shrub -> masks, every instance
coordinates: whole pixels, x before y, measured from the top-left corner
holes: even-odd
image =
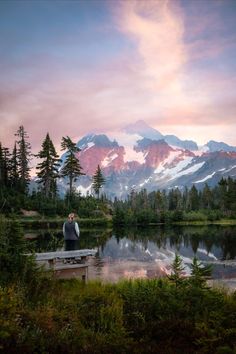
[[[33,275],[36,266],[33,258],[26,255],[27,250],[25,241],[23,236],[23,232],[21,228],[19,223],[16,221],[10,223],[3,218],[1,218],[0,221],[0,285],[4,285],[18,281],[23,282],[27,282]]]

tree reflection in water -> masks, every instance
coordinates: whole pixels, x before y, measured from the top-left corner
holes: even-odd
[[[227,227],[212,225],[213,226],[189,226],[167,227],[160,226],[140,228],[118,228],[111,230],[101,228],[86,230],[81,229],[80,244],[80,249],[89,248],[98,250],[96,257],[93,264],[99,274],[103,277],[105,271],[109,279],[130,274],[145,274],[145,277],[159,276],[163,272],[167,274],[169,270],[169,265],[173,260],[176,252],[184,259],[184,263],[188,266],[194,256],[203,261],[210,262],[217,260],[219,264],[214,266],[214,274],[226,274],[227,271],[228,276],[236,277],[236,264],[231,264],[231,269],[224,269],[222,261],[234,260],[236,257],[236,226],[227,226]],[[29,249],[38,252],[64,250],[64,242],[62,232],[55,230],[42,230],[37,233],[37,238],[34,240],[29,240]],[[117,276],[112,273],[117,272]]]

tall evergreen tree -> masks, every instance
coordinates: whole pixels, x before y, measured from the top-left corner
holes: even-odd
[[[183,262],[180,256],[176,254],[175,253],[175,258],[171,266],[171,275],[167,277],[175,284],[176,288],[177,287],[183,283],[183,276],[185,267],[183,266]]]
[[[30,181],[30,169],[29,165],[31,154],[31,146],[29,142],[26,140],[28,140],[28,136],[23,126],[20,126],[16,134],[15,134],[19,139],[17,142],[18,145],[17,156],[19,168],[18,172],[19,174],[19,178],[20,188],[22,192],[26,193],[28,188],[28,185]]]
[[[97,169],[93,177],[93,180],[92,187],[97,195],[99,200],[99,195],[101,187],[104,185],[106,180],[105,179],[102,173],[100,166],[98,164]]]
[[[10,160],[10,156],[9,149],[5,147],[2,147],[1,142],[0,145],[0,185],[3,186],[8,186],[9,184]]]
[[[180,190],[177,188],[173,189],[171,189],[168,195],[169,206],[169,210],[172,210],[181,209],[182,205],[182,196]]]
[[[4,175],[5,185],[8,186],[9,186],[10,182],[10,165],[11,155],[9,151],[9,148],[3,148],[4,164]]]
[[[218,182],[219,190],[219,206],[221,210],[226,211],[227,198],[228,186],[227,182],[224,178],[220,178],[222,179]]]
[[[137,209],[136,208],[136,201],[137,203],[136,197],[136,193],[134,189],[132,187],[128,200],[130,201],[130,205],[133,210]]]
[[[194,210],[194,211],[199,209],[199,198],[198,191],[195,186],[196,185],[193,185],[189,192],[189,206],[190,210]]]
[[[18,189],[19,183],[18,163],[17,156],[17,151],[16,144],[15,142],[14,147],[12,153],[11,159],[10,162],[10,183],[12,188],[14,189]]]
[[[229,176],[227,179],[227,184],[226,201],[226,207],[228,211],[231,210],[231,211],[236,210],[236,181],[234,180]]]
[[[76,155],[79,151],[81,151],[71,139],[71,138],[67,136],[68,137],[63,137],[62,140],[61,146],[62,150],[67,150],[64,164],[61,170],[61,176],[64,177],[68,177],[69,181],[69,195],[72,196],[73,192],[73,182],[75,182],[79,176],[84,175],[84,174],[78,158]]]
[[[38,170],[37,175],[39,179],[38,183],[42,185],[42,190],[47,198],[51,198],[55,197],[57,189],[56,186],[56,179],[59,177],[58,170],[60,163],[59,155],[56,152],[55,148],[51,139],[50,138],[49,133],[47,133],[46,137],[42,144],[42,148],[40,152],[35,156],[43,160],[43,161],[38,164],[36,168]]]
[[[191,266],[190,264],[191,270],[191,283],[196,286],[202,288],[208,287],[206,285],[206,279],[211,275],[212,269],[211,265],[207,265],[205,266],[201,263],[203,262],[198,261],[196,257],[194,257]]]
[[[205,184],[204,188],[202,192],[202,204],[203,208],[210,209],[212,207],[213,203],[212,192],[209,187],[208,184]]]
[[[3,173],[4,169],[4,161],[3,154],[2,145],[0,141],[0,187],[3,186],[3,179],[4,171]]]

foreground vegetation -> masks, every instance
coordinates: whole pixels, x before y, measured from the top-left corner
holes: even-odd
[[[1,319],[0,344],[3,351],[11,353],[19,352],[30,353],[178,353],[233,353],[236,346],[236,322],[235,318],[236,304],[236,296],[223,293],[218,290],[202,288],[190,279],[177,286],[173,283],[165,279],[126,281],[113,285],[109,284],[91,283],[85,285],[76,280],[56,281],[46,278],[39,280],[37,288],[31,289],[31,296],[25,296],[25,288],[13,285],[0,288],[0,309]]]
[[[183,271],[181,260],[177,255],[172,266],[172,275],[166,278],[147,280],[123,281],[117,284],[102,284],[98,282],[91,282],[85,284],[77,280],[55,280],[51,274],[37,268],[32,257],[25,256],[26,248],[21,229],[17,223],[9,223],[4,219],[0,219],[0,351],[11,353],[162,353],[234,353],[236,346],[236,293],[228,294],[221,290],[207,287],[206,278],[211,270],[202,267],[195,258],[193,262],[191,275],[188,279],[182,276]]]

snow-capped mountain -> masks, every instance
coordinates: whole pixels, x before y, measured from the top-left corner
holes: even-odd
[[[180,187],[178,188],[191,187],[194,183],[196,187],[201,188],[207,183],[211,186],[215,186],[221,178],[230,176],[236,179],[236,147],[231,147],[224,143],[219,143],[211,141],[200,149],[194,141],[189,140],[183,141],[172,135],[163,135],[155,129],[148,126],[144,121],[139,121],[135,124],[129,125],[121,131],[110,134],[87,135],[78,141],[77,145],[81,150],[78,155],[83,171],[86,175],[79,178],[77,182],[77,190],[83,194],[91,192],[92,178],[99,164],[106,179],[106,183],[102,190],[110,197],[125,197],[132,189],[139,190],[145,188],[149,191],[160,189]],[[61,180],[60,183],[61,188],[65,190],[66,186],[65,181]]]
[[[195,141],[187,140],[182,140],[177,137],[174,135],[163,135],[157,130],[147,125],[144,121],[140,120],[135,123],[129,125],[124,128],[124,131],[128,133],[129,134],[137,134],[144,138],[148,138],[154,140],[158,140],[162,139],[170,145],[190,150],[198,150],[198,146]]]

